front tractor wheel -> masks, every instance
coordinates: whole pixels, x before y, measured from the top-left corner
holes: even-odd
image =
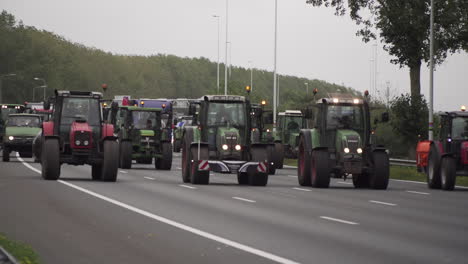
[[[250,166],[247,170],[248,184],[252,186],[266,186],[268,182],[269,174],[270,173],[262,172],[258,171],[256,167],[252,166]],[[269,163],[270,161],[268,158],[270,154],[265,152],[269,152],[268,147],[266,149],[263,147],[256,147],[251,149],[251,153],[252,161],[265,162],[265,159],[267,159]],[[270,165],[272,164],[268,164],[268,167],[274,167]]]
[[[329,158],[328,151],[324,150],[313,150],[312,153],[311,176],[311,183],[313,187],[320,188],[328,188],[330,183],[330,172],[328,164],[329,164]]]
[[[5,162],[9,162],[10,160],[10,150],[9,152],[8,148],[4,147],[2,151],[2,161]]]
[[[310,186],[311,184],[311,179],[310,175],[311,171],[311,157],[310,153],[306,148],[305,140],[306,140],[304,136],[301,136],[300,138],[298,150],[298,179],[299,185],[304,186]]]
[[[268,174],[273,175],[275,175],[277,166],[276,162],[278,158],[277,159],[277,155],[279,154],[275,153],[275,146],[273,145],[268,145],[267,148],[267,152],[268,170]]]
[[[189,159],[190,167],[190,175],[191,183],[194,184],[206,185],[209,184],[209,170],[199,170],[199,164],[201,160],[208,160],[209,158],[209,154],[208,147],[206,146],[201,146],[200,149],[200,155],[198,158],[198,147],[196,146],[192,146],[190,150],[190,161]]]
[[[284,158],[284,146],[282,143],[276,142],[275,144],[275,148],[276,158],[275,165],[277,169],[281,169],[283,168]]]
[[[379,189],[383,190],[387,189],[389,181],[389,160],[388,156],[386,152],[372,152],[373,166],[373,172],[369,176],[369,187],[373,189]]]
[[[96,180],[94,181],[100,180],[102,176],[101,177],[102,173],[102,165],[94,164],[96,165],[92,165],[92,180]]]
[[[428,159],[427,171],[426,176],[427,174],[427,179],[428,187],[432,189],[440,189],[441,187],[441,180],[440,159],[440,155],[437,148],[433,145],[431,145],[429,154]]]
[[[354,187],[359,189],[364,188],[368,188],[369,186],[369,175],[365,173],[361,174],[354,174],[352,175],[352,179]]]
[[[103,181],[110,182],[115,182],[117,178],[118,168],[119,149],[118,144],[116,141],[115,141],[108,140],[104,141],[104,151],[103,156],[102,171],[101,178]]]
[[[50,139],[46,139],[42,147],[41,161],[42,171],[42,175],[43,179],[48,180],[57,180],[60,176],[60,153],[59,140],[54,138]]]
[[[162,145],[162,158],[156,158],[155,163],[155,168],[158,169],[165,170],[169,170],[171,169],[173,156],[171,145],[169,142],[163,142]]]
[[[132,163],[132,143],[129,141],[122,141],[120,144],[120,167],[123,169],[131,169]]]
[[[441,163],[441,174],[440,172],[441,180],[441,186],[443,190],[453,190],[455,186],[456,178],[456,163],[454,157],[450,157],[446,156],[448,157],[443,157]]]

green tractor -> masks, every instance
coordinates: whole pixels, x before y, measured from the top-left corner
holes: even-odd
[[[280,140],[283,144],[284,148],[284,156],[288,158],[296,159],[298,151],[299,135],[301,129],[305,128],[305,120],[304,116],[301,111],[297,110],[286,110],[285,112],[281,112],[278,114],[277,127],[277,133],[279,134]]]
[[[108,116],[108,121],[114,125],[117,135],[120,147],[120,167],[124,169],[130,169],[132,166],[132,160],[136,160],[138,163],[151,164],[154,157],[155,161],[155,169],[170,170],[172,165],[172,154],[171,139],[169,134],[166,129],[162,129],[162,124],[161,117],[162,109],[158,108],[145,108],[134,106],[120,106],[116,103],[112,103],[111,109]]]
[[[183,129],[184,127],[192,125],[193,117],[194,116],[179,116],[174,119],[174,122],[175,126],[173,130],[174,141],[173,142],[173,151],[176,152],[180,152],[181,148]]]
[[[251,104],[244,96],[224,95],[209,95],[204,97],[199,101],[191,102],[190,113],[194,118],[191,126],[185,126],[183,130],[182,151],[182,176],[183,182],[190,182],[194,184],[209,184],[209,170],[224,173],[237,173],[238,183],[242,185],[265,186],[268,181],[268,174],[269,166],[274,166],[267,148],[274,144],[268,143],[252,143],[251,136],[252,131]],[[198,113],[195,112],[198,105]]]
[[[273,130],[273,114],[271,110],[265,110],[266,101],[262,100],[261,104],[251,104],[251,114],[252,128],[251,139],[253,143],[268,143],[267,149],[272,160],[273,164],[270,164],[269,169],[269,174],[273,175],[276,173],[276,169],[283,169],[284,154],[284,150],[282,142],[278,132]]]
[[[24,112],[24,105],[16,104],[1,104],[0,107],[0,147],[3,145],[5,132],[5,124],[8,118],[9,114],[13,114],[22,113]]]
[[[367,101],[368,93],[366,90],[364,100],[352,97],[345,94],[330,94],[328,98],[323,98],[317,101],[316,104],[304,111],[306,117],[313,120],[313,129],[301,129],[299,137],[298,160],[298,181],[301,186],[311,186],[321,188],[329,188],[331,175],[344,177],[345,180],[348,174],[352,174],[353,185],[358,188],[386,189],[389,181],[389,159],[386,149],[382,146],[377,146],[371,143],[371,129],[369,105]],[[383,113],[380,122],[388,122],[388,113]]]

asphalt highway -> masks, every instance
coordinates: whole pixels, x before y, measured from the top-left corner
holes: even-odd
[[[154,171],[154,165],[135,164],[131,170],[119,170],[118,182],[114,183],[95,182],[91,180],[91,167],[62,165],[62,173],[59,181],[44,181],[40,176],[40,165],[29,159],[12,158],[8,163],[0,162],[0,232],[32,246],[40,256],[43,263],[53,264],[98,263],[368,263],[468,263],[468,189],[458,188],[452,192],[427,189],[425,184],[392,180],[387,191],[354,189],[351,180],[333,179],[329,189],[316,189],[298,186],[295,169],[284,169],[270,177],[267,187],[238,186],[236,175],[212,174],[209,186],[182,184],[179,155],[175,154],[172,171]]]

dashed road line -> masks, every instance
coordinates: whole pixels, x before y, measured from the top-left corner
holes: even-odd
[[[412,191],[408,190],[405,192],[416,194],[426,195],[430,195],[430,193],[424,192]]]
[[[190,189],[198,189],[195,187],[181,184],[178,186]]]
[[[121,170],[118,172],[126,174],[129,172]]]
[[[252,200],[239,197],[231,197],[234,199],[246,202],[252,203],[256,203],[256,201]]]
[[[338,181],[337,183],[341,184],[352,185],[352,183],[350,182]]]
[[[384,202],[373,200],[369,200],[370,203],[372,203],[384,205],[393,206],[397,206],[397,204],[392,203]]]
[[[293,188],[292,189],[300,191],[304,191],[309,192],[312,190],[300,188],[295,187]]]
[[[287,175],[287,177],[296,178],[298,177],[294,175]]]
[[[146,179],[151,180],[155,180],[155,178],[149,177],[143,177]]]
[[[341,219],[325,216],[320,216],[320,218],[327,220],[341,223],[351,225],[359,225],[359,223],[354,222]]]

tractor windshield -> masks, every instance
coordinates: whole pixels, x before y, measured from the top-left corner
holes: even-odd
[[[301,116],[287,116],[285,119],[286,123],[285,125],[287,130],[293,132],[299,132],[302,127],[303,119]]]
[[[327,129],[346,129],[359,130],[363,130],[364,126],[362,105],[329,105],[327,109]]]
[[[7,126],[12,127],[40,127],[41,121],[40,123],[40,118],[35,116],[10,116],[8,120],[8,122]]]
[[[208,111],[208,118],[207,122],[208,126],[215,127],[224,127],[228,126],[239,127],[245,127],[246,123],[245,116],[245,104],[241,103],[216,103],[214,102],[209,104]]]
[[[151,130],[155,129],[159,127],[158,123],[157,112],[145,111],[132,111],[132,114],[133,124],[136,129]],[[160,119],[159,122],[161,122]]]
[[[66,125],[72,124],[75,120],[85,120],[91,126],[99,126],[101,121],[100,103],[98,99],[92,98],[69,97],[63,99],[63,106],[61,118],[61,124]]]
[[[452,122],[452,138],[456,140],[464,140],[468,139],[468,117],[455,117]]]

